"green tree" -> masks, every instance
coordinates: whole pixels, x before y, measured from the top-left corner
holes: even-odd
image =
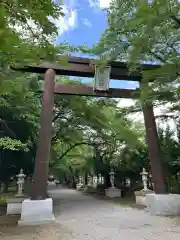
[[[180,23],[179,14],[180,4],[178,0],[152,1],[137,1],[139,0],[127,1],[118,0],[116,1],[111,1],[110,9],[108,11],[108,27],[103,34],[100,41],[93,50],[94,53],[104,57],[106,61],[113,60],[127,61],[129,67],[132,71],[138,68],[143,63],[151,63],[159,64],[159,68],[146,71],[142,71],[142,74],[144,82],[144,89],[142,85],[143,92],[142,100],[147,100],[149,95],[155,100],[157,100],[157,92],[154,96],[153,92],[158,90],[158,95],[163,92],[166,92],[165,100],[171,100],[175,106],[177,103],[179,95],[179,88],[176,83],[179,82],[179,51],[180,37],[179,33]],[[155,81],[147,86],[146,88],[147,82],[152,81]],[[167,96],[167,92],[171,92],[171,94]]]
[[[39,125],[39,117],[41,106],[41,97],[36,92],[38,85],[37,76],[29,74],[16,73],[9,68],[16,64],[22,65],[38,62],[43,58],[49,59],[54,59],[58,53],[64,50],[67,46],[61,45],[57,47],[53,45],[53,37],[57,36],[57,28],[54,21],[63,16],[62,7],[48,0],[43,2],[33,1],[8,1],[5,0],[0,2],[0,53],[1,57],[0,64],[0,147],[0,166],[1,172],[0,177],[0,181],[8,181],[11,176],[17,173],[22,166],[28,174],[33,172],[33,164],[36,146],[36,142]]]
[[[0,39],[1,67],[7,68],[7,66],[15,63],[19,63],[24,64],[28,62],[35,62],[40,60],[40,58],[50,58],[55,57],[56,49],[52,42],[52,37],[57,36],[57,28],[54,21],[63,16],[62,7],[48,0],[42,2],[38,1],[13,1],[3,0],[0,4],[0,23],[1,21],[0,30],[1,28]]]

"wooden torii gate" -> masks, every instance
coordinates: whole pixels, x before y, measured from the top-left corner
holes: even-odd
[[[85,77],[94,77],[95,71],[91,59],[74,57],[68,57],[68,65],[64,66],[56,63],[51,63],[45,62],[37,66],[25,66],[21,68],[12,68],[15,70],[37,73],[45,73],[44,82],[44,89],[40,127],[39,140],[36,154],[34,175],[31,198],[33,200],[44,200],[47,196],[47,184],[50,153],[50,148],[52,136],[52,122],[53,114],[54,94],[76,95],[98,97],[123,98],[133,98],[137,99],[140,95],[140,89],[132,90],[128,89],[110,88],[107,92],[95,91],[92,87],[85,85],[63,85],[55,82],[55,75],[61,75]],[[149,105],[143,108],[143,112],[146,131],[150,162],[151,164],[152,176],[154,184],[155,192],[159,194],[167,194],[167,188],[166,183],[161,162],[161,154],[157,131],[153,109],[153,105]],[[121,62],[110,62],[111,70],[110,78],[116,80],[122,80],[141,81],[141,71],[129,72],[126,64]],[[159,67],[152,65],[142,65],[141,70],[149,70]]]

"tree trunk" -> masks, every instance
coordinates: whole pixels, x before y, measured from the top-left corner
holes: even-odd
[[[8,193],[9,184],[9,180],[5,180],[7,181],[4,181],[4,186],[3,193]]]
[[[72,188],[75,189],[76,189],[76,179],[73,175],[72,180]]]
[[[85,187],[88,183],[88,175],[85,171],[84,179],[85,177]]]
[[[105,183],[104,181],[106,188],[109,188],[111,186],[109,173],[108,173],[107,174],[106,173],[104,177]]]
[[[0,182],[0,193],[3,193],[4,191],[4,183],[2,182]]]

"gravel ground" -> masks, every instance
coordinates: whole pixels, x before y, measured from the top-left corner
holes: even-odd
[[[38,227],[18,227],[17,225],[9,226],[0,226],[0,239],[5,240],[43,240],[41,239],[48,240],[71,240],[72,238],[72,233],[64,227],[59,224],[54,223],[54,224]]]
[[[177,218],[171,218],[154,216],[150,216],[148,212],[130,207],[121,206],[104,200],[100,200],[76,191],[67,189],[62,189],[55,191],[51,191],[51,195],[55,200],[55,204],[56,222],[68,228],[72,233],[73,240],[110,240],[110,239],[117,240],[156,240],[176,240],[180,239],[180,220]]]
[[[14,225],[18,221],[17,217],[11,219],[7,218],[7,223],[2,223],[0,217],[0,239],[5,240],[42,240],[40,239],[49,240],[125,240],[170,240],[180,240],[180,220],[177,218],[170,218],[151,216],[144,210],[140,210],[133,208],[119,205],[103,200],[97,199],[74,190],[66,189],[58,189],[54,190],[50,190],[50,195],[54,200],[54,208],[56,219],[55,224],[38,227],[19,227]]]

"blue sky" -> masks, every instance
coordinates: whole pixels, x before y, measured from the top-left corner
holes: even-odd
[[[110,0],[64,0],[64,9],[65,17],[61,23],[60,21],[59,28],[59,36],[57,39],[57,43],[65,41],[72,45],[78,46],[79,45],[88,45],[89,47],[98,42],[103,32],[107,26],[107,19],[106,10],[103,9],[103,7],[108,7]],[[111,80],[110,87],[132,88],[136,88],[137,84],[133,82],[121,81],[115,81]],[[83,81],[87,81],[87,79]]]
[[[102,33],[105,29],[107,26],[106,15],[106,11],[105,11],[97,5],[96,4],[92,5],[92,0],[78,0],[74,1],[70,0],[64,0],[64,3],[67,8],[69,12],[69,17],[72,19],[73,23],[68,29],[69,30],[65,31],[59,36],[58,41],[63,41],[65,40],[72,44],[77,45],[82,45],[86,44],[89,46],[91,46],[99,40]]]

